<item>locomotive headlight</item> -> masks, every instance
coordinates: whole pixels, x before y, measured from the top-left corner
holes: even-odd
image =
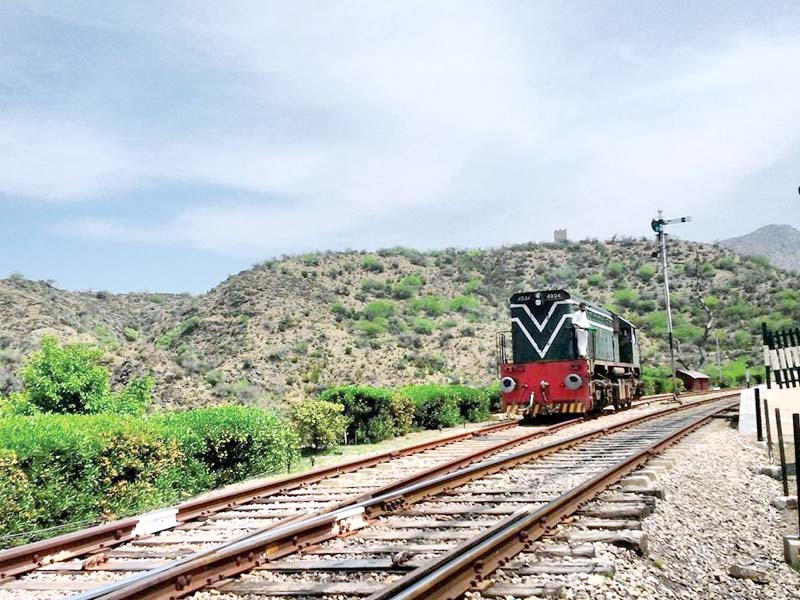
[[[564,382],[566,388],[573,391],[579,389],[583,385],[583,381],[581,377],[575,373],[571,373],[565,377]]]
[[[509,393],[513,391],[516,387],[516,382],[513,378],[509,377],[503,377],[500,382],[500,388],[503,393]]]

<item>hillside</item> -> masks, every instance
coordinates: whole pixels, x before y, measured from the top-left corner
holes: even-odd
[[[787,270],[800,271],[800,231],[789,225],[767,225],[743,236],[727,239],[720,242],[721,246],[732,249],[741,254],[749,256],[760,256],[768,259],[771,265]]]
[[[0,383],[5,393],[19,384],[13,374],[43,333],[53,333],[62,340],[92,341],[104,346],[118,386],[135,373],[153,372],[160,404],[171,406],[205,405],[226,401],[276,406],[339,383],[394,384],[424,381],[488,384],[494,379],[495,334],[507,328],[507,298],[521,289],[562,288],[617,309],[640,326],[645,363],[654,366],[665,364],[665,319],[661,306],[661,291],[652,241],[626,240],[611,242],[588,241],[564,244],[531,244],[487,250],[446,250],[426,253],[400,248],[373,253],[320,253],[269,261],[232,276],[202,296],[66,292],[46,283],[14,279],[0,280]],[[759,360],[761,318],[778,327],[796,323],[800,314],[800,276],[768,266],[763,259],[742,257],[732,251],[713,245],[674,241],[671,250],[676,331],[684,365],[713,372],[714,331],[718,331],[724,362],[734,364],[729,372],[742,376],[745,359]]]

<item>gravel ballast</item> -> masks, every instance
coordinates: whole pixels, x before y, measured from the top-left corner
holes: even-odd
[[[656,512],[642,524],[650,538],[651,560],[648,571],[657,580],[664,583],[665,597],[775,599],[800,598],[800,575],[784,562],[782,540],[785,526],[782,513],[771,505],[772,499],[781,493],[780,483],[757,472],[766,462],[766,454],[762,449],[742,438],[724,422],[718,422],[696,433],[682,445],[688,451],[661,480],[667,491],[667,501],[658,503]],[[731,576],[731,572],[742,567],[764,572],[766,583]]]

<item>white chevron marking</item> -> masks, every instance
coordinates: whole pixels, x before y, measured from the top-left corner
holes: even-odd
[[[512,318],[512,323],[516,323],[527,338],[532,346],[540,356],[540,358],[544,358],[558,333],[559,333],[564,323],[571,315],[569,314],[564,314],[557,325],[543,349],[540,348],[527,329],[522,323],[519,318]]]
[[[576,305],[579,303],[570,299],[568,300],[558,301],[553,303],[548,312],[541,323],[533,316],[529,308],[526,304],[511,304],[509,308],[521,308],[525,311],[540,333],[548,323],[555,310],[558,305],[567,305],[571,304]],[[599,323],[592,322],[592,326],[609,331],[613,332],[613,328]],[[604,314],[587,307],[587,311],[602,317],[607,318]],[[571,317],[571,313],[565,315]],[[560,328],[561,323],[559,323]]]

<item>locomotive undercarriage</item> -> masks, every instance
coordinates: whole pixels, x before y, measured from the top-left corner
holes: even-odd
[[[605,408],[612,405],[615,410],[622,410],[630,408],[633,400],[637,400],[642,396],[643,390],[635,370],[626,365],[600,364],[595,364],[593,369],[594,375],[591,382],[591,391],[593,399],[591,413],[599,413]]]

